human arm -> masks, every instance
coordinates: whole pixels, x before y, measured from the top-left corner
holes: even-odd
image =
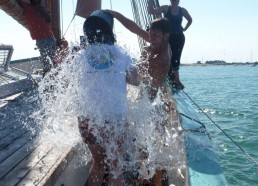
[[[183,31],[186,31],[192,23],[192,17],[191,16],[186,9],[182,8],[183,12],[183,15],[187,21],[187,23],[183,29]]]
[[[158,15],[162,13],[166,13],[168,9],[169,6],[168,5],[164,5],[156,8],[154,6],[154,0],[149,0],[148,3],[148,12],[149,14]]]
[[[149,42],[149,34],[148,32],[144,30],[140,27],[133,21],[127,18],[118,12],[110,10],[106,10],[106,12],[110,13],[113,17],[117,19],[120,23],[130,31],[136,34],[141,37],[146,41]]]

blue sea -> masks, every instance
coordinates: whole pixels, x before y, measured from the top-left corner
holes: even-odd
[[[258,66],[253,66],[243,65],[235,66],[181,66],[180,73],[181,80],[185,86],[184,90],[202,109],[205,113],[209,115],[214,122],[220,127],[247,153],[257,161],[258,161]],[[200,111],[198,110],[200,118],[205,125],[213,141],[223,170],[228,183],[231,186],[254,186],[258,185],[258,165],[254,162],[221,131]]]

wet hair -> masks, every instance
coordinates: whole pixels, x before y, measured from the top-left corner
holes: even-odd
[[[92,16],[88,18],[87,19],[84,23],[83,28],[85,36],[86,35],[88,43],[91,44],[99,43],[100,44],[113,44],[116,42],[114,34],[112,29],[108,23],[102,19],[96,16]]]
[[[170,23],[168,19],[166,18],[160,18],[153,20],[150,24],[149,29],[154,30],[158,30],[162,32],[163,33],[170,33]]]

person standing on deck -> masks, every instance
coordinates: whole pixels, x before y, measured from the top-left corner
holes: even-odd
[[[23,12],[26,20],[26,24],[30,33],[31,38],[36,41],[36,45],[39,50],[42,59],[43,67],[43,75],[44,77],[47,72],[49,72],[52,67],[57,67],[57,64],[55,60],[56,48],[56,40],[52,31],[51,24],[50,26],[51,19],[50,15],[48,13],[45,8],[41,6],[41,0],[30,0],[30,3],[25,2],[21,0],[19,0],[19,5],[23,8]]]
[[[108,168],[110,173],[108,180],[108,185],[121,186],[124,184],[122,171],[119,172],[118,177],[115,178],[112,174],[116,169],[118,164],[118,154],[123,153],[123,143],[126,133],[127,99],[127,83],[137,86],[140,84],[140,80],[137,67],[133,65],[132,60],[128,54],[119,47],[115,45],[115,38],[113,32],[113,16],[101,10],[96,10],[88,17],[84,23],[83,29],[89,44],[86,48],[79,50],[74,60],[73,64],[79,77],[79,89],[78,93],[79,97],[79,111],[81,115],[78,117],[79,129],[84,142],[87,144],[93,158],[93,163],[90,169],[88,179],[86,185],[93,186],[101,185],[102,183],[106,168]],[[114,148],[116,159],[110,160],[107,152]],[[115,144],[115,148],[109,143]]]
[[[173,87],[180,89],[184,89],[184,85],[181,82],[179,76],[179,69],[181,56],[183,49],[185,41],[185,37],[183,32],[185,32],[189,27],[192,23],[192,18],[186,9],[177,5],[179,5],[179,0],[170,0],[171,4],[172,5],[164,5],[157,8],[154,8],[154,4],[153,0],[149,0],[148,8],[148,12],[151,14],[159,14],[163,13],[165,18],[169,19],[171,26],[171,33],[169,41],[171,47],[172,53],[171,64],[168,76],[170,82]],[[182,27],[182,23],[183,17],[187,20],[185,27]]]
[[[150,45],[146,47],[142,50],[141,62],[139,63],[139,67],[141,74],[143,82],[147,85],[146,87],[148,91],[148,95],[150,100],[152,101],[156,98],[158,90],[163,88],[165,84],[166,78],[169,71],[170,66],[171,52],[169,47],[170,25],[169,21],[165,18],[156,19],[150,23],[150,26],[148,32],[139,27],[136,23],[129,19],[124,16],[118,12],[110,10],[105,11],[111,14],[129,30],[134,33],[141,37],[146,41],[150,43]],[[161,181],[163,176],[164,176],[162,170],[157,170],[152,180],[152,184],[157,186],[161,185]]]
[[[170,63],[171,53],[168,42],[170,30],[170,25],[168,20],[164,18],[158,19],[151,22],[150,26],[149,31],[144,30],[138,26],[135,22],[125,17],[118,12],[110,10],[105,10],[111,14],[129,30],[142,38],[146,41],[150,43],[150,45],[146,47],[142,50],[142,54],[140,64],[139,62],[139,67],[142,75],[147,73],[151,78],[143,78],[143,82],[146,82],[148,87],[149,99],[154,100],[156,96],[158,91],[165,83],[166,78],[170,67]]]

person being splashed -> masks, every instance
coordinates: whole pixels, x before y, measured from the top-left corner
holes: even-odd
[[[133,65],[132,60],[128,54],[115,44],[115,39],[113,31],[113,16],[101,10],[96,10],[84,21],[83,29],[87,39],[88,46],[80,51],[74,59],[73,67],[78,77],[78,94],[79,106],[78,110],[79,118],[78,116],[79,129],[84,142],[87,144],[93,158],[93,163],[90,169],[87,185],[101,185],[105,173],[105,169],[109,169],[108,185],[123,185],[124,181],[122,168],[119,172],[119,157],[123,152],[123,144],[125,137],[126,130],[127,102],[127,83],[137,86],[140,84],[140,80],[137,67]]]

